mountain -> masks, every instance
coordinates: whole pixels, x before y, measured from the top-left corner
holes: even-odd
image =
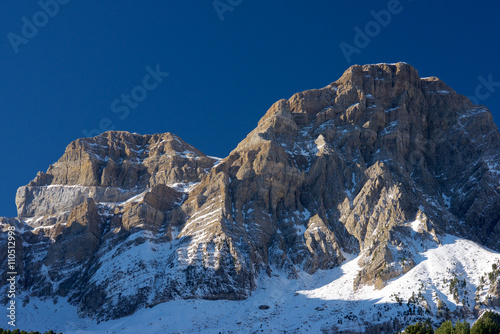
[[[114,131],[72,142],[58,161],[17,192],[18,218],[0,218],[3,232],[15,225],[18,283],[25,311],[34,315],[37,303],[69,303],[81,317],[107,323],[168,309],[188,299],[205,306],[205,300],[246,310],[252,301],[276,300],[268,319],[279,319],[270,330],[291,329],[298,325],[283,318],[284,307],[304,305],[309,320],[325,332],[346,328],[353,332],[395,330],[412,321],[430,316],[434,319],[477,316],[482,308],[500,307],[500,275],[493,266],[500,258],[500,136],[487,107],[475,105],[436,77],[420,78],[416,69],[405,63],[351,66],[340,79],[323,88],[305,91],[274,103],[255,128],[224,160],[207,156],[173,134],[140,135]],[[316,317],[318,311],[307,306],[318,304],[317,308],[334,307],[329,316]],[[2,246],[2,268],[7,268],[7,247]],[[207,312],[201,310],[197,322],[206,324]],[[239,314],[220,310],[222,319]],[[8,275],[5,269],[0,276],[5,280]],[[269,296],[260,292],[269,287]],[[5,232],[1,243],[7,243]]]

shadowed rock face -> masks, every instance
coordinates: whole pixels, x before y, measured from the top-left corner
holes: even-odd
[[[2,219],[2,225],[16,224],[24,244],[24,266],[22,280],[25,290],[36,296],[68,296],[84,313],[104,319],[123,317],[141,307],[154,305],[174,298],[245,299],[256,286],[256,278],[260,272],[286,271],[291,278],[301,271],[313,274],[319,269],[329,269],[343,263],[346,253],[360,253],[362,258],[355,286],[367,284],[382,288],[386,281],[407,272],[415,265],[414,253],[421,241],[430,240],[438,244],[442,232],[463,236],[500,251],[500,135],[489,111],[484,106],[476,106],[435,77],[421,79],[414,68],[404,63],[357,66],[350,67],[339,80],[323,88],[298,93],[273,105],[250,134],[222,161],[208,157],[172,134],[140,135],[123,132],[109,132],[93,138],[80,139],[70,144],[62,158],[28,185],[19,189],[16,198],[20,219]]]

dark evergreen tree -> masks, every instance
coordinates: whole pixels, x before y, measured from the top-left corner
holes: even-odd
[[[455,332],[452,322],[448,320],[448,321],[443,322],[440,327],[436,329],[435,334],[454,334]]]
[[[470,331],[471,334],[500,334],[500,315],[491,311],[487,311],[479,320],[475,322]]]
[[[434,334],[434,331],[432,326],[429,320],[428,320],[424,322],[419,322],[413,325],[408,326],[403,333],[408,334]]]
[[[455,325],[455,334],[470,334],[470,325],[469,323],[465,321],[461,322],[457,321]]]

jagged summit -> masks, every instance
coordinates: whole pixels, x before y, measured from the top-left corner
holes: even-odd
[[[123,131],[109,131],[95,137],[78,139],[69,144],[63,156],[44,173],[40,172],[27,186],[19,188],[16,197],[19,217],[33,217],[68,210],[81,203],[87,197],[91,197],[98,201],[111,202],[121,202],[159,184],[174,185],[196,183],[213,166],[217,159],[207,156],[175,135],[170,133],[147,135],[134,134]]]
[[[108,132],[96,137],[77,140],[70,144],[62,158],[17,192],[18,220],[2,219],[3,225],[16,224],[25,230],[17,236],[23,240],[24,267],[19,269],[26,296],[45,298],[64,297],[77,306],[82,315],[105,319],[118,318],[144,307],[172,300],[193,298],[238,300],[248,298],[258,287],[261,274],[284,276],[290,279],[312,278],[342,265],[357,255],[356,264],[347,281],[352,293],[373,286],[383,295],[392,281],[406,277],[422,263],[422,255],[430,249],[440,249],[447,234],[472,240],[497,251],[500,247],[500,135],[489,111],[484,106],[476,106],[435,77],[419,78],[417,70],[405,63],[352,66],[338,80],[323,88],[301,92],[273,104],[252,132],[225,158],[220,160],[209,157],[172,134],[141,135],[124,132]],[[432,280],[425,288],[429,312],[437,312],[435,293],[444,294],[442,286]],[[487,299],[479,292],[476,301],[470,295],[467,303],[461,306],[465,313],[482,307],[479,301]],[[491,283],[492,304],[499,300],[497,284]],[[470,262],[455,264],[458,271],[470,272]]]
[[[406,91],[412,96],[422,89],[426,93],[435,93],[448,94],[453,98],[457,98],[457,93],[442,81],[436,77],[420,78],[416,69],[410,65],[405,63],[398,63],[394,64],[354,65],[348,68],[338,80],[323,88],[319,89],[314,89],[294,94],[288,101],[290,104],[290,111],[293,113],[299,113],[316,114],[332,104],[332,100],[339,95],[344,95],[354,87],[358,88],[360,95],[355,97],[364,102],[367,95],[377,96],[382,95],[386,98],[393,98],[400,95]],[[472,104],[466,97],[460,96],[460,102],[472,107]],[[287,100],[280,100],[274,105],[276,106]],[[334,100],[335,103],[344,102],[341,100]],[[273,107],[268,111],[273,112]],[[357,89],[352,93],[358,93]],[[339,94],[335,93],[340,89]]]
[[[176,135],[170,133],[147,135],[141,135],[124,131],[108,131],[92,138],[83,138],[75,140],[68,145],[64,154],[55,164],[50,166],[46,173],[40,173],[29,185],[31,186],[62,185],[108,186],[112,183],[120,182],[120,178],[110,179],[105,169],[99,172],[99,167],[104,163],[115,165],[127,165],[145,162],[151,164],[149,160],[153,160],[157,157],[185,159],[202,159],[207,158],[201,151],[186,143]],[[135,186],[138,180],[132,179],[130,180],[123,180],[125,189]],[[90,164],[86,166],[72,166],[73,161],[81,162],[81,160],[87,160]]]

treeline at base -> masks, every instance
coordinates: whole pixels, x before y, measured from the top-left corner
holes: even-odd
[[[420,322],[409,326],[401,333],[406,334],[500,334],[500,315],[490,311],[486,311],[480,319],[475,322],[472,327],[466,321],[460,322],[456,321],[455,325],[450,321],[444,321],[438,329],[434,329],[430,321]]]
[[[38,331],[30,331],[30,332],[18,329],[11,330],[7,330],[0,328],[0,334],[63,334],[61,333],[56,333],[56,332],[51,330],[43,333]]]

